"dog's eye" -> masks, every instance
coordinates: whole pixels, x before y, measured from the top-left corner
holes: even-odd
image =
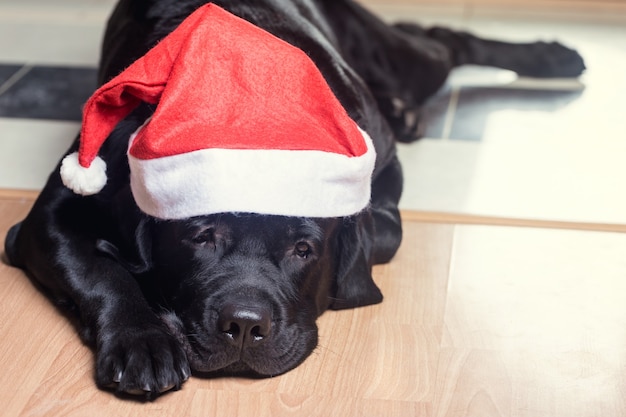
[[[312,251],[312,250],[309,244],[305,242],[298,242],[295,246],[295,247],[294,251],[297,256],[301,258],[306,259],[311,255]]]
[[[194,244],[201,245],[210,244],[214,244],[215,240],[215,232],[213,228],[208,228],[201,231],[201,232],[197,234],[191,239]]]

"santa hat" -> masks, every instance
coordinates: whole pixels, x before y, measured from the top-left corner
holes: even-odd
[[[136,202],[142,211],[157,218],[174,219],[225,212],[236,212],[315,217],[335,217],[351,215],[362,210],[369,203],[371,178],[376,156],[371,140],[347,114],[314,64],[302,51],[211,3],[195,11],[175,30],[141,58],[95,92],[85,105],[79,151],[66,157],[62,162],[61,175],[65,185],[80,195],[98,194],[106,183],[106,164],[97,154],[114,127],[142,102],[158,104],[152,117],[129,138],[128,158],[131,171],[131,187]]]

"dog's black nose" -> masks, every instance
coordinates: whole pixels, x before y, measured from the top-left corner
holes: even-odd
[[[220,313],[218,321],[218,327],[221,332],[226,335],[231,342],[237,346],[244,348],[263,341],[270,335],[271,329],[271,313],[267,308],[258,306],[248,306],[228,303],[224,306]]]

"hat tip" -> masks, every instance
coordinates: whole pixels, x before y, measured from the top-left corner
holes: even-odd
[[[62,161],[60,171],[61,178],[65,186],[73,191],[77,194],[85,196],[96,194],[102,190],[106,184],[107,180],[106,171],[106,163],[99,156],[94,159],[89,167],[84,167],[79,163],[78,152],[74,152],[67,155]]]

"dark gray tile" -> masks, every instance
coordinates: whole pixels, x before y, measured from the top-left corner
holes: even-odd
[[[566,91],[532,90],[497,88],[461,88],[450,133],[450,139],[476,141],[480,141],[483,137],[487,120],[492,112],[504,110],[533,111],[554,112],[575,100],[581,96],[582,91]]]
[[[423,137],[438,139],[443,137],[446,121],[446,117],[450,103],[452,91],[449,89],[440,92],[428,100],[423,107],[421,117],[423,125]]]
[[[0,97],[0,117],[11,117],[60,120],[81,121],[81,111],[82,107],[97,85],[97,69],[89,68],[49,67],[34,67],[21,78],[4,93]]]
[[[20,65],[4,65],[0,64],[0,86],[1,86],[13,76],[21,67]]]

